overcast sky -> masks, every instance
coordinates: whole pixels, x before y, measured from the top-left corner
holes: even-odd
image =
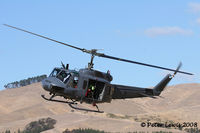
[[[170,85],[186,83],[200,83],[200,51],[200,2],[196,1],[181,0],[169,0],[165,1],[155,0],[148,1],[144,0],[137,1],[129,0],[124,1],[108,0],[78,0],[74,1],[64,0],[55,1],[51,0],[39,0],[29,1],[21,0],[17,1],[5,0],[0,0],[0,58],[1,62],[0,77],[0,90],[7,83],[43,74],[49,74],[54,67],[59,67],[62,60],[65,63],[69,63],[71,69],[79,69],[85,67],[90,59],[89,55],[83,53],[73,49],[26,33],[3,26],[4,23],[18,27],[64,42],[83,48],[90,49],[95,48],[104,50],[98,51],[109,55],[171,68],[175,69],[180,61],[184,64],[180,70],[194,73],[194,76],[190,76],[179,74],[174,78]],[[167,71],[117,61],[95,57],[94,62],[94,68],[103,71],[110,70],[114,78],[113,83],[145,87],[154,86],[169,72]]]

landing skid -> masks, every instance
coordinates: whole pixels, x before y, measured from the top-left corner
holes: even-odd
[[[98,110],[94,110],[83,108],[73,106],[73,105],[77,105],[79,103],[73,102],[75,101],[71,102],[59,100],[56,100],[51,97],[52,98],[46,98],[45,95],[41,95],[42,98],[48,101],[57,102],[63,103],[67,103],[72,109],[74,109],[82,111],[93,112],[100,113],[104,113],[104,111],[101,111],[99,110],[97,104],[96,107]]]
[[[81,108],[73,106],[74,105],[69,103],[68,105],[72,108],[77,110],[90,112],[103,113],[104,113],[104,111],[100,111],[97,106],[97,109],[99,110],[94,110],[83,108]]]
[[[48,101],[58,102],[63,103],[72,104],[76,104],[78,103],[65,101],[60,100],[56,100],[51,98],[46,98],[45,95],[41,95],[42,98]]]

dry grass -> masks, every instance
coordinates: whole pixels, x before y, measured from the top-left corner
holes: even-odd
[[[200,95],[200,84],[185,84],[173,86],[168,87],[162,94],[162,98],[154,99],[148,98],[144,98],[121,100],[114,100],[109,104],[107,103],[98,105],[100,109],[106,112],[102,114],[94,113],[89,113],[75,110],[73,111],[68,105],[61,103],[55,103],[46,101],[41,98],[41,94],[49,95],[42,89],[41,84],[37,83],[28,86],[14,89],[0,91],[0,131],[6,131],[8,128],[12,131],[16,131],[24,128],[26,124],[44,117],[50,117],[57,120],[57,125],[56,123],[55,128],[47,132],[58,133],[63,131],[67,128],[70,129],[85,128],[89,128],[111,132],[122,132],[145,131],[158,131],[162,130],[167,131],[180,132],[176,130],[157,128],[143,128],[140,126],[141,122],[145,122],[149,121],[156,122],[167,122],[171,121],[176,122],[198,122],[200,125],[200,103],[199,99]],[[93,108],[91,105],[82,104],[81,106],[84,107]]]

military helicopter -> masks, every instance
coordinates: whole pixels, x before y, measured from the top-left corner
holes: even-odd
[[[80,69],[79,71],[69,69],[69,64],[64,65],[61,61],[62,67],[58,67],[54,68],[50,75],[42,81],[42,86],[44,90],[48,91],[51,96],[50,98],[46,98],[43,94],[42,96],[45,100],[57,102],[61,102],[68,103],[72,108],[76,109],[102,113],[104,111],[100,111],[97,105],[99,103],[106,103],[104,102],[110,103],[114,99],[120,99],[133,98],[144,97],[157,98],[161,93],[170,81],[177,73],[181,73],[189,75],[193,75],[192,73],[184,72],[179,70],[182,64],[180,63],[176,69],[172,69],[154,65],[129,60],[107,55],[106,54],[97,52],[99,49],[93,49],[89,50],[81,48],[65,43],[40,35],[20,28],[15,27],[10,25],[4,24],[4,25],[33,35],[55,42],[75,49],[91,55],[91,59],[89,63],[87,68]],[[113,77],[111,76],[109,71],[103,72],[93,69],[93,61],[95,56],[126,62],[146,66],[175,72],[172,74],[167,74],[155,87],[151,88],[145,88],[137,87],[122,85],[115,84],[111,84]],[[97,110],[93,110],[76,107],[73,105],[78,103],[76,102],[78,101],[81,103],[85,102],[96,106]],[[63,97],[68,100],[72,102],[59,100],[54,99],[55,96],[59,96]]]

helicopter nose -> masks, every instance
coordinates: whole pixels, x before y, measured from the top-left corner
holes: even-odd
[[[50,91],[52,87],[51,86],[51,82],[46,79],[42,80],[42,86],[44,90],[49,91]]]

